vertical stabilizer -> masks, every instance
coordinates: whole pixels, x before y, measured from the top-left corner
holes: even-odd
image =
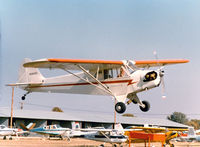
[[[31,123],[33,122],[29,123],[26,127],[25,125],[21,123],[20,126],[21,126],[23,130],[27,130],[28,131],[34,128],[36,124],[37,123]]]
[[[22,65],[25,63],[30,62],[33,60],[26,58],[25,58],[20,67],[19,72],[18,83],[41,83],[44,79],[44,78],[38,69],[39,68],[26,68]]]
[[[121,124],[122,123],[117,123],[114,125],[114,129],[119,130],[123,130],[123,128]]]
[[[189,127],[188,134],[190,136],[195,136],[196,134],[194,128],[195,127]]]
[[[72,130],[76,130],[80,129],[80,123],[78,122],[72,122],[71,124],[72,126]]]
[[[114,125],[114,129],[117,130],[118,134],[124,134],[124,130],[122,125],[120,124],[122,123],[117,123]]]

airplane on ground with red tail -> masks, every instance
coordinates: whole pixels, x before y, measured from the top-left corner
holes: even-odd
[[[22,96],[22,100],[25,100],[26,95],[33,92],[39,92],[62,93],[80,94],[95,95],[108,95],[116,100],[115,110],[119,113],[124,113],[126,109],[126,105],[131,103],[138,104],[140,108],[143,112],[147,112],[150,108],[150,105],[148,101],[142,101],[138,98],[137,93],[141,92],[157,87],[162,83],[164,87],[163,79],[164,73],[163,66],[168,65],[183,63],[189,62],[189,60],[180,59],[170,60],[121,60],[117,61],[103,60],[94,60],[72,59],[62,59],[51,58],[47,59],[43,59],[32,61],[29,59],[25,59],[20,69],[18,82],[14,84],[8,84],[8,86],[16,86],[28,92]],[[69,74],[66,75],[53,77],[49,78],[45,78],[40,72],[37,68],[56,69],[60,69],[65,71]],[[149,69],[152,67],[158,67],[158,69]],[[126,103],[126,98],[128,100]]]

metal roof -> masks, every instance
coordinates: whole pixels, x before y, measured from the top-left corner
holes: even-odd
[[[103,123],[114,123],[114,117],[113,113],[94,112],[78,111],[70,111],[72,110],[65,112],[56,112],[40,110],[27,110],[15,109],[13,112],[13,117],[16,118],[33,119],[52,120],[74,121],[90,122]],[[185,128],[188,127],[188,126],[165,119],[156,118],[138,117],[126,117],[119,115],[117,115],[117,119],[116,119],[118,123],[134,125],[143,125],[145,124],[157,126]],[[0,117],[10,117],[10,109],[2,107],[0,107]]]

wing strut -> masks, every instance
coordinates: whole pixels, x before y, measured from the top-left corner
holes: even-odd
[[[104,132],[100,131],[100,133],[104,136],[111,142],[113,142],[110,140],[112,139],[108,137]]]
[[[113,96],[115,97],[113,93],[110,91],[108,87],[107,87],[103,84],[96,78],[83,68],[82,66],[78,65],[77,65],[81,70],[94,80],[99,84]]]
[[[81,66],[80,70],[82,68],[82,71],[88,75],[102,86],[102,87],[99,86],[94,84],[94,83],[91,82],[87,79],[85,79],[77,75],[70,71],[65,68],[61,68],[64,70],[70,74],[71,74],[80,79],[98,88],[102,90],[112,96],[115,97],[113,93],[105,86],[98,80],[93,76],[89,73],[83,68]]]

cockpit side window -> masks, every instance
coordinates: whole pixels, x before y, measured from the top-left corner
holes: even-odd
[[[104,70],[104,79],[114,78],[113,77],[113,73],[112,69],[106,70],[108,69]]]
[[[154,71],[150,72],[148,72],[145,76],[143,82],[147,82],[155,80],[157,77],[157,73]]]

